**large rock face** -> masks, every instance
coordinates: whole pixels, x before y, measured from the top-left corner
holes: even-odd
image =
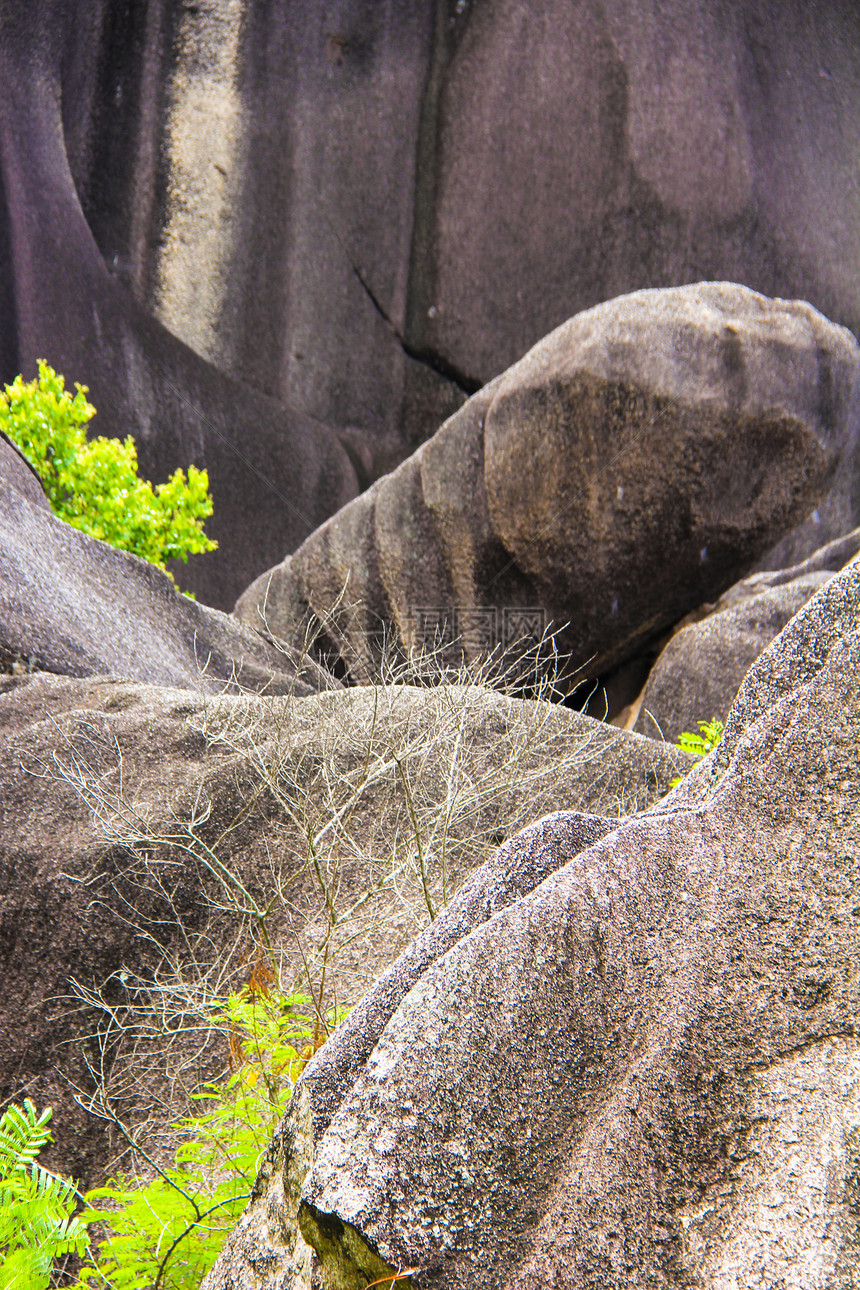
[[[191,463],[208,468],[215,510],[206,530],[220,543],[218,552],[191,564],[186,583],[210,603],[227,610],[247,580],[249,568],[264,569],[358,491],[355,469],[345,449],[325,425],[221,372],[174,336],[108,267],[84,215],[72,167],[93,164],[95,182],[109,203],[119,198],[103,168],[113,162],[102,153],[97,122],[108,132],[117,128],[116,104],[127,93],[124,84],[103,85],[117,65],[100,63],[112,54],[109,34],[124,22],[110,0],[46,0],[45,4],[5,4],[0,15],[0,75],[6,88],[0,104],[0,143],[4,201],[0,222],[4,326],[0,338],[0,379],[10,380],[18,370],[33,377],[40,356],[68,378],[87,384],[98,412],[94,432],[136,437],[142,473],[158,482]],[[146,212],[155,198],[153,176],[125,193],[127,216],[147,229]],[[124,120],[146,154],[154,141],[145,139],[152,100],[136,104],[134,123]],[[141,32],[143,61],[158,54]],[[122,150],[131,149],[121,165],[125,179],[133,149],[126,137]],[[159,91],[143,71],[144,97]],[[119,63],[128,68],[128,50]]]
[[[309,615],[325,622],[327,642],[354,677],[373,676],[379,660],[374,638],[387,627],[407,649],[442,636],[461,636],[468,657],[554,623],[557,645],[581,680],[608,671],[689,610],[723,591],[826,493],[856,438],[860,413],[860,351],[852,335],[801,302],[772,301],[739,285],[714,283],[623,296],[570,319],[476,396],[404,464],[338,513],[278,567],[255,581],[236,606],[243,621],[289,640],[300,636]],[[851,509],[841,494],[830,506],[838,526]]]
[[[860,131],[860,20],[854,0],[833,0],[810,15],[805,0],[677,0],[644,8],[634,0],[544,0],[536,11],[515,0],[350,0],[331,12],[294,0],[115,3],[111,0],[9,0],[0,18],[4,94],[0,103],[3,205],[0,215],[0,378],[33,371],[38,356],[92,387],[102,432],[138,435],[144,467],[157,478],[193,459],[212,474],[220,552],[194,572],[194,589],[225,609],[252,577],[282,557],[365,481],[390,468],[436,429],[464,395],[495,376],[565,318],[619,293],[710,278],[734,278],[770,295],[805,298],[840,323],[860,328],[860,291],[850,271],[860,247],[860,198],[851,170]]]
[[[54,1166],[92,1184],[110,1164],[109,1128],[74,1101],[70,1078],[84,1097],[95,1092],[90,1072],[101,1066],[117,1108],[134,1124],[149,1123],[148,1148],[157,1154],[171,1118],[190,1109],[177,1099],[183,1065],[160,1039],[151,1047],[153,1008],[164,1006],[174,981],[178,999],[204,998],[209,970],[236,987],[246,980],[261,922],[247,916],[257,903],[282,966],[285,987],[308,974],[317,993],[327,981],[327,1002],[353,1003],[422,928],[500,841],[538,813],[560,806],[615,816],[657,799],[692,762],[686,754],[543,702],[517,701],[477,686],[358,688],[301,698],[212,697],[99,677],[79,680],[42,674],[0,678],[0,778],[3,784],[0,848],[0,974],[5,986],[0,1018],[0,1100],[27,1096],[54,1109]],[[174,1109],[155,1129],[151,1117],[161,1097]],[[320,883],[325,881],[340,923],[333,931]],[[147,990],[157,972],[162,991],[152,1003]],[[420,865],[412,842],[417,831],[424,846]],[[73,979],[93,1006],[72,997]],[[202,1058],[220,1063],[226,1054],[209,1050]],[[102,1051],[95,1034],[109,1031]]]
[[[388,1275],[402,1285],[523,1290],[535,1286],[619,1288],[699,1284],[712,1290],[757,1283],[850,1288],[857,1266],[856,1183],[860,1074],[857,893],[860,750],[860,566],[832,578],[785,628],[750,671],[732,708],[723,743],[662,802],[595,840],[595,824],[576,816],[554,816],[510,841],[486,868],[477,872],[446,914],[451,938],[436,926],[387,974],[306,1071],[259,1179],[256,1197],[205,1287],[310,1286],[314,1250],[327,1287],[352,1290]]]

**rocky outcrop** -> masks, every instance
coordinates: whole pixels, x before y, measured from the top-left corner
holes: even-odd
[[[0,15],[0,77],[7,88],[0,103],[0,161],[4,202],[0,214],[2,325],[0,329],[0,380],[35,376],[37,358],[45,358],[68,379],[86,384],[97,410],[94,432],[136,439],[142,474],[158,483],[191,463],[208,470],[215,511],[206,528],[220,549],[186,569],[186,584],[209,603],[228,610],[253,570],[265,569],[359,490],[349,453],[325,424],[220,371],[171,334],[106,263],[81,206],[80,191],[124,202],[126,214],[148,238],[156,192],[141,192],[128,168],[135,149],[126,135],[115,173],[101,149],[121,122],[152,160],[160,145],[147,132],[159,111],[156,68],[140,68],[142,97],[126,117],[123,81],[104,84],[136,60],[170,56],[150,31],[138,31],[135,53],[123,48],[117,30],[125,20],[108,0],[42,0],[36,5],[5,4]],[[169,6],[156,3],[147,8],[147,21],[156,27]],[[121,172],[132,188],[106,197]],[[200,259],[195,255],[194,278],[200,282]]]
[[[192,461],[211,472],[219,550],[191,572],[193,590],[223,608],[358,490],[424,441],[463,399],[572,314],[639,287],[729,277],[770,295],[802,297],[842,324],[860,328],[860,297],[853,274],[860,228],[860,200],[845,159],[855,155],[860,87],[856,6],[852,0],[832,0],[810,21],[804,0],[747,0],[734,4],[674,0],[646,10],[632,0],[544,0],[536,16],[515,0],[354,1],[323,21],[313,5],[155,0],[136,6],[102,0],[18,0],[2,6],[0,379],[33,374],[38,356],[91,387],[101,432],[138,437],[144,471],[157,481]]]
[[[325,670],[290,646],[277,649],[259,635],[226,615],[203,606],[180,594],[166,574],[147,562],[86,535],[53,516],[41,491],[37,493],[15,453],[5,445],[0,465],[0,662],[6,671],[44,670],[77,677],[112,673],[124,679],[215,693],[244,690],[304,694],[339,685]],[[27,497],[8,480],[29,488]]]
[[[553,332],[512,368],[477,395],[405,463],[332,518],[279,566],[257,579],[239,601],[236,612],[246,623],[288,640],[299,638],[309,617],[324,623],[325,647],[353,677],[368,678],[378,673],[382,632],[409,649],[458,636],[467,657],[531,640],[552,623],[557,647],[580,681],[614,668],[689,610],[719,595],[822,497],[856,433],[860,351],[853,337],[801,302],[772,301],[734,283],[638,292],[586,311]]]
[[[150,1121],[160,1097],[180,1115],[188,1108],[176,1103],[180,1062],[149,1036],[153,1007],[168,1007],[170,981],[176,981],[185,1007],[216,964],[220,981],[245,982],[262,920],[283,967],[285,985],[309,972],[315,988],[325,979],[329,1001],[354,1002],[445,903],[509,832],[556,805],[613,816],[655,800],[692,762],[682,751],[607,727],[547,702],[514,700],[478,686],[355,688],[306,697],[220,697],[121,682],[103,677],[78,680],[42,674],[0,678],[0,779],[3,785],[0,843],[0,973],[5,987],[0,1019],[0,1099],[28,1096],[54,1109],[54,1165],[91,1184],[112,1159],[106,1124],[87,1115],[73,1098],[94,1092],[90,1068],[102,1068],[117,1106],[132,1124]],[[320,883],[326,882],[340,921],[333,932]],[[73,998],[72,981],[90,995],[90,1007]],[[153,1006],[147,992],[156,972],[161,990]],[[157,1153],[160,1135],[154,1129],[147,1146]],[[218,1063],[225,1054],[210,1050],[202,1058]],[[108,1028],[102,1051],[95,1037]]]
[[[665,647],[648,677],[634,728],[674,743],[682,732],[696,732],[698,721],[724,720],[745,674],[773,638],[823,584],[828,575],[812,574],[754,596],[735,607],[716,611],[701,621],[682,628]]]
[[[860,529],[855,529],[815,550],[811,555],[795,566],[773,566],[762,572],[756,572],[741,580],[720,598],[720,607],[729,608],[757,595],[763,590],[778,587],[803,577],[819,574],[831,576],[843,570],[860,552]]]
[[[695,731],[699,720],[724,719],[749,668],[788,622],[842,567],[855,558],[860,548],[860,529],[828,544],[797,566],[750,575],[733,586],[713,605],[703,607],[672,636],[651,669],[646,683],[626,727],[674,742],[683,731]]]
[[[682,628],[671,638],[649,674],[632,728],[644,734],[674,742],[683,731],[696,731],[698,720],[724,720],[747,671],[784,626],[831,577],[860,551],[860,529],[828,544],[798,566],[749,576],[728,590],[705,617]]]
[[[598,837],[605,825],[575,816],[553,816],[513,839],[469,883],[446,913],[451,939],[436,925],[384,977],[306,1070],[258,1183],[257,1195],[205,1288],[310,1284],[313,1258],[320,1260],[326,1285],[353,1289],[387,1275],[405,1287],[633,1287],[693,1283],[716,1287],[767,1280],[848,1287],[856,1264],[857,1075],[860,1070],[857,918],[860,569],[855,563],[828,582],[791,621],[746,674],[719,747],[659,804]]]

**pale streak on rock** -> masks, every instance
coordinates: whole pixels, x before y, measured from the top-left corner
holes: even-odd
[[[177,60],[169,88],[171,104],[167,149],[168,175],[167,218],[156,261],[155,312],[160,321],[203,358],[218,361],[217,320],[224,301],[238,227],[238,210],[241,197],[244,130],[244,110],[237,84],[237,61],[244,6],[241,0],[201,0],[192,10],[183,10],[178,39]]]

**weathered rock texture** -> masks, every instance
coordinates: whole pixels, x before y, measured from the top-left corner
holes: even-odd
[[[637,293],[588,310],[563,325],[472,399],[406,462],[333,517],[278,567],[257,579],[239,601],[236,612],[246,623],[294,640],[312,615],[326,624],[320,649],[334,650],[354,677],[373,676],[378,664],[378,635],[385,628],[408,649],[432,639],[436,627],[462,639],[467,656],[513,643],[553,622],[558,646],[581,680],[613,668],[693,607],[720,594],[825,494],[860,425],[860,351],[853,337],[802,302],[773,301],[735,284],[715,283]]]
[[[0,662],[5,670],[44,670],[77,677],[111,673],[125,679],[216,693],[250,690],[303,695],[339,686],[333,677],[289,645],[277,650],[259,634],[219,611],[201,606],[179,593],[166,574],[145,561],[90,537],[53,516],[41,491],[37,492],[15,453],[4,444],[0,467]],[[29,489],[27,497],[9,480]]]
[[[159,181],[153,167],[158,167],[159,139],[148,134],[166,107],[158,92],[171,54],[159,40],[147,44],[165,13],[160,3],[124,10],[107,0],[41,0],[36,4],[13,2],[0,10],[0,78],[6,88],[0,104],[0,158],[3,200],[0,209],[0,277],[4,322],[0,334],[0,378],[10,380],[18,370],[31,377],[41,356],[69,379],[88,384],[97,413],[95,432],[136,438],[142,473],[158,482],[189,462],[208,469],[215,510],[206,530],[220,543],[219,551],[188,565],[187,585],[211,604],[228,609],[249,575],[277,559],[358,491],[355,470],[346,451],[326,425],[218,370],[175,337],[115,274],[102,253],[80,203],[88,193],[106,221],[118,216],[117,204],[146,240],[154,233],[149,221]],[[126,22],[142,24],[134,43],[120,52]],[[195,279],[203,277],[203,257],[195,253]],[[122,77],[135,69],[137,93]],[[124,155],[116,162],[110,145]]]
[[[31,503],[44,510],[50,511],[50,504],[38,476],[18,448],[4,433],[0,430],[0,478],[19,492]]]
[[[306,3],[74,0],[7,0],[0,18],[4,94],[0,103],[3,202],[0,212],[0,378],[33,371],[38,355],[91,386],[102,432],[138,435],[145,469],[157,478],[192,459],[211,470],[220,551],[194,569],[194,588],[222,608],[355,491],[357,477],[328,427],[336,429],[364,477],[382,473],[434,431],[464,393],[491,379],[564,319],[618,293],[709,278],[734,278],[770,295],[805,298],[840,323],[860,328],[860,293],[852,266],[860,249],[860,196],[853,176],[860,129],[860,16],[853,0],[810,6],[802,0],[673,0],[645,8],[635,0],[542,0],[536,7],[509,0],[349,0],[330,12]]]
[[[650,672],[632,728],[644,734],[674,742],[683,731],[696,731],[698,720],[724,720],[747,671],[783,627],[836,572],[860,551],[860,529],[829,544],[797,567],[753,575],[728,590],[705,617],[682,628],[668,643]]]
[[[479,687],[355,689],[299,698],[220,698],[99,678],[80,680],[38,675],[0,678],[0,781],[3,785],[0,842],[0,969],[5,1001],[0,1013],[0,1099],[28,1096],[54,1108],[56,1166],[92,1183],[108,1167],[112,1155],[105,1125],[87,1116],[74,1102],[64,1074],[92,1093],[86,1060],[104,1067],[109,1089],[133,1124],[148,1123],[148,1147],[157,1152],[173,1118],[187,1109],[178,1100],[187,1053],[146,1039],[153,1008],[147,990],[155,971],[166,989],[175,969],[187,988],[200,988],[215,964],[221,981],[246,981],[260,926],[240,913],[256,904],[268,911],[267,928],[283,966],[285,986],[307,966],[317,989],[325,971],[330,1001],[352,1002],[429,921],[428,900],[435,911],[512,830],[556,804],[615,815],[657,799],[692,760],[678,750],[616,730],[548,703],[512,700]],[[112,1026],[102,1054],[94,1034],[109,1023],[106,1011],[82,1007],[71,998],[71,978],[126,1017],[125,1036]],[[340,921],[333,933],[319,879],[309,859],[309,836]],[[422,881],[413,820],[421,836],[424,874]]]
[[[857,885],[860,765],[860,567],[853,565],[822,588],[757,660],[739,691],[722,744],[661,803],[593,841],[601,825],[575,816],[555,816],[512,839],[448,909],[453,945],[434,926],[410,952],[418,972],[395,965],[306,1071],[259,1182],[259,1194],[205,1287],[309,1285],[313,1246],[328,1287],[363,1287],[391,1269],[421,1269],[397,1282],[405,1286],[491,1288],[690,1286],[719,1290],[762,1283],[846,1289],[854,1284],[857,1255],[856,1171],[860,1112],[855,1089],[860,1070]]]

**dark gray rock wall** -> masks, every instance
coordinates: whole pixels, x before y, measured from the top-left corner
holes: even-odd
[[[91,386],[102,432],[138,435],[144,467],[155,476],[193,459],[212,473],[220,553],[197,563],[193,586],[224,608],[253,576],[279,559],[365,482],[398,464],[470,393],[568,316],[625,291],[710,278],[738,280],[767,294],[805,298],[835,321],[860,328],[860,289],[849,271],[860,247],[860,200],[852,166],[860,137],[860,12],[851,0],[807,6],[802,0],[673,0],[656,8],[622,0],[521,4],[514,0],[348,0],[323,8],[305,0],[183,4],[178,0],[9,0],[0,16],[2,193],[0,204],[0,376],[32,371],[38,355]]]
[[[847,127],[842,115],[860,94],[856,60],[860,18],[852,5],[807,6],[675,0],[659,6],[616,0],[569,5],[563,0],[546,0],[536,7],[498,0],[469,4],[454,37],[440,100],[438,182],[429,246],[433,254],[428,335],[465,368],[487,379],[571,311],[641,286],[672,285],[702,277],[732,278],[770,294],[799,294],[849,326],[857,323],[857,303],[840,313],[841,271],[834,243],[856,244],[858,229],[844,153],[826,143]]]
[[[94,97],[89,60],[96,58],[108,4],[13,4],[0,10],[0,130],[5,240],[2,252],[3,376],[35,375],[36,360],[42,356],[69,379],[86,383],[99,414],[93,424],[95,433],[136,436],[142,472],[159,483],[177,467],[192,463],[208,469],[216,512],[206,529],[220,544],[219,552],[191,563],[186,584],[210,603],[228,609],[252,568],[262,568],[292,547],[357,491],[356,474],[346,451],[327,427],[222,373],[172,334],[108,267],[83,213],[70,163],[86,151],[83,132]],[[206,277],[205,260],[197,255],[193,273]],[[119,104],[128,88],[119,83],[114,92]]]

